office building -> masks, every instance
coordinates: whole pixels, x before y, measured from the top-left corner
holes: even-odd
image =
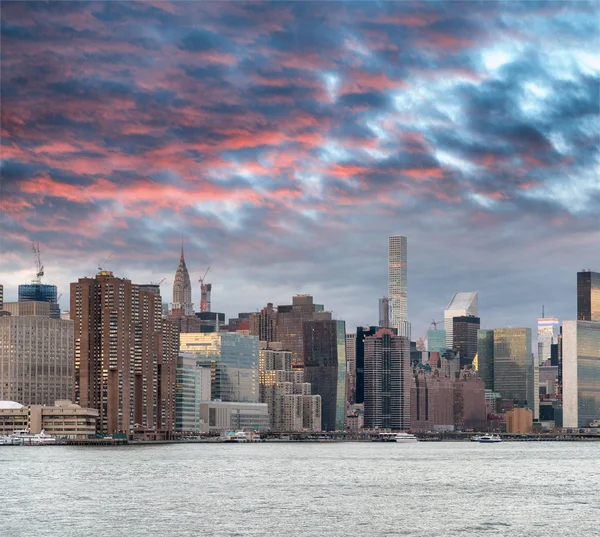
[[[260,341],[272,342],[277,341],[277,310],[273,307],[273,303],[268,303],[260,312],[251,314],[249,318],[250,322],[250,334],[258,337]]]
[[[428,330],[427,336],[428,342],[428,352],[436,352],[440,353],[447,348],[446,341],[446,330],[436,330]]]
[[[365,338],[376,334],[381,327],[371,326],[369,327],[357,327],[356,337],[354,342],[355,352],[355,367],[356,371],[355,394],[355,403],[360,404],[364,403],[364,365],[365,355],[364,342]],[[396,329],[390,329],[395,333],[396,333]]]
[[[348,405],[352,405],[356,403],[356,334],[346,334],[346,366],[347,370],[346,385],[346,397]]]
[[[459,360],[460,368],[466,367],[471,368],[475,357],[477,353],[477,333],[480,328],[480,321],[479,317],[471,316],[459,316],[453,318],[453,344],[452,348],[458,356]]]
[[[50,306],[50,318],[60,318],[60,309],[57,298],[57,288],[55,285],[43,284],[34,281],[30,284],[19,285],[18,290],[18,302],[47,302]]]
[[[201,403],[211,402],[211,369],[201,365],[193,354],[182,353],[177,357],[176,380],[176,431],[180,433],[208,433],[208,424],[201,419]]]
[[[559,332],[559,320],[556,318],[538,318],[537,328],[538,350],[538,362],[540,365],[547,361],[551,360],[552,350],[552,345],[557,343]]]
[[[583,321],[596,321],[600,322],[600,273],[589,270],[585,270],[577,273],[577,319]]]
[[[379,326],[387,328],[390,327],[391,317],[391,303],[389,297],[383,297],[379,299]]]
[[[403,236],[390,236],[388,239],[388,294],[391,310],[391,327],[396,328],[399,334],[406,337],[410,340],[411,335],[410,330],[410,325],[408,321],[407,272],[407,238]]]
[[[410,341],[405,337],[396,335],[392,330],[383,328],[374,335],[365,338],[364,343],[365,352],[364,373],[365,377],[364,424],[365,428],[387,428],[397,430],[410,428],[411,411],[410,407],[412,378],[410,363]]]
[[[478,292],[457,292],[454,295],[448,306],[444,312],[444,327],[446,331],[446,348],[453,348],[454,341],[453,338],[453,317],[467,317],[469,316],[478,317]]]
[[[182,244],[179,264],[175,274],[173,286],[173,293],[172,312],[176,315],[186,315],[184,316],[194,315],[192,300],[192,289],[188,270],[185,262],[183,246]]]
[[[194,333],[180,334],[180,352],[194,354],[200,366],[211,368],[211,395],[213,400],[219,400],[225,402],[238,402],[259,403],[259,339],[255,336],[246,335],[239,333],[219,332],[217,333]]]
[[[30,301],[27,302],[4,302],[4,313],[11,314],[0,316],[0,400],[15,401],[23,405],[52,405],[55,400],[73,400],[73,383],[74,322],[50,317],[50,303]]]
[[[343,430],[344,424],[346,401],[346,361],[345,338],[345,322],[336,320],[316,320],[304,322],[304,364],[305,380],[311,384],[313,394],[321,396],[322,414],[322,431]]]
[[[311,385],[304,381],[304,372],[292,370],[292,353],[282,349],[281,343],[277,342],[272,343],[262,342],[259,353],[260,375],[260,402],[268,405],[270,431],[286,432],[309,431],[321,431],[321,396],[311,394]]]
[[[71,284],[70,310],[74,325],[75,349],[74,384],[74,401],[83,407],[96,408],[99,412],[98,433],[122,432],[130,435],[136,427],[155,431],[168,438],[175,428],[175,380],[179,332],[173,324],[163,319],[161,297],[153,292],[141,292],[139,286],[126,279],[115,277],[112,272],[102,270],[93,278],[82,278]]]
[[[494,391],[494,329],[480,329],[477,333],[477,373],[484,383],[487,390]]]
[[[23,405],[13,401],[0,401],[0,435],[8,435],[17,430],[27,430],[32,434],[39,434],[43,429],[47,435],[67,439],[85,439],[96,434],[97,409],[83,408],[66,400],[59,400],[49,405]]]
[[[430,372],[419,366],[414,371],[411,387],[411,400],[410,411],[411,415],[410,428],[416,431],[422,431],[441,430],[450,431],[454,430],[454,381],[438,370]]]
[[[592,422],[600,419],[600,322],[586,321],[564,321],[562,332],[562,389],[563,411],[563,427],[569,428],[584,427],[589,427]]]
[[[481,430],[487,426],[487,412],[485,394],[485,385],[481,379],[468,370],[462,370],[458,378],[454,383],[454,424],[456,430],[464,430],[468,429]]]
[[[268,408],[266,404],[262,403],[210,401],[200,405],[202,422],[208,424],[209,433],[222,433],[231,431],[246,430],[252,430],[260,432],[269,430],[269,423]]]
[[[539,365],[533,358],[531,347],[531,328],[503,328],[494,330],[494,391],[499,392],[503,397],[514,401],[516,406],[529,408],[533,413],[533,419],[537,420],[539,415]]]

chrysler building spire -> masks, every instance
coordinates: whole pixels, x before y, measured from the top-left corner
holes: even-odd
[[[184,315],[194,315],[193,305],[191,301],[191,291],[192,291],[190,279],[184,256],[183,241],[182,239],[180,261],[174,278],[173,291],[173,300],[172,309],[174,313],[177,312]]]

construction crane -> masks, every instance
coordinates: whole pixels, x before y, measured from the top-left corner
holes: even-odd
[[[201,278],[199,278],[199,281],[202,285],[204,282],[204,280],[209,271],[211,267],[209,265],[207,269],[207,270]]]
[[[166,277],[162,279],[158,282],[150,282],[152,286],[153,285],[160,286],[166,279]]]
[[[44,274],[44,267],[41,261],[39,242],[37,243],[32,243],[32,246],[34,254],[36,270],[36,279],[32,282],[37,284],[41,283],[41,278]]]
[[[437,325],[439,324],[443,324],[440,322],[435,321],[435,319],[434,318],[430,324],[430,327],[433,326],[435,331],[436,329],[437,331]]]
[[[103,268],[106,264],[111,258],[112,256],[112,251],[98,266],[98,272],[102,272],[104,270]]]
[[[200,312],[211,312],[211,296],[212,284],[205,284],[204,281],[211,267],[209,265],[204,275],[199,280],[201,287],[201,295]]]

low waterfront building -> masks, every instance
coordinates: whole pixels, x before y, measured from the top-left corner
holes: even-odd
[[[18,403],[10,401],[0,401],[0,435],[8,435],[17,430],[27,430],[33,434],[37,434],[44,430],[46,434],[59,438],[74,439],[85,439],[91,436],[95,435],[97,422],[99,413],[97,409],[84,408],[69,401],[56,401],[53,406],[34,405],[24,406]]]
[[[208,424],[209,431],[212,433],[221,433],[236,430],[248,430],[269,431],[269,421],[268,408],[267,404],[260,403],[227,402],[217,401],[212,401],[200,404],[200,416],[203,421]]]

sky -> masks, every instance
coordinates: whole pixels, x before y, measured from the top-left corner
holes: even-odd
[[[68,309],[69,282],[95,274],[99,265],[137,283],[162,280],[163,300],[170,302],[182,238],[197,308],[200,276],[211,266],[207,280],[213,283],[213,309],[231,316],[263,307],[268,302],[290,304],[292,295],[308,293],[352,328],[378,322],[377,299],[387,294],[387,236],[408,236],[408,306],[414,339],[425,334],[432,319],[440,321],[454,291],[478,291],[482,327],[534,327],[544,304],[546,315],[572,320],[576,315],[576,272],[584,268],[600,269],[599,71],[600,29],[599,4],[583,2],[157,2],[3,2],[1,7],[1,166],[0,277],[6,300],[16,299],[17,284],[30,282],[35,272],[31,242],[40,242],[46,282],[58,285],[63,309]]]

